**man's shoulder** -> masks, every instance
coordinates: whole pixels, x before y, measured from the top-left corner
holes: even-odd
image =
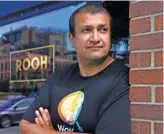
[[[125,81],[129,83],[129,75],[130,67],[126,65],[126,64],[121,61],[118,60],[118,64],[116,68],[117,70],[116,69],[117,73],[116,78],[118,81],[118,82],[122,81],[126,82]]]
[[[130,67],[128,65],[117,59],[116,58],[116,63],[118,64],[115,64],[114,68],[116,71],[117,72],[128,73],[130,69]]]
[[[129,76],[129,72],[130,68],[121,61],[117,59],[115,59],[115,60],[111,65],[108,70],[107,74],[109,75],[109,78],[113,77],[111,78],[115,79],[115,81],[126,77],[127,79]]]
[[[64,66],[59,67],[55,69],[55,71],[50,75],[55,78],[56,77],[57,78],[62,77],[73,71],[76,67],[77,65],[77,63],[74,63]]]

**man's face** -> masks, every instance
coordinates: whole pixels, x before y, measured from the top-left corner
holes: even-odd
[[[108,55],[111,43],[111,35],[110,37],[111,32],[110,23],[110,19],[108,15],[104,13],[98,13],[94,14],[86,13],[80,13],[76,15],[75,20],[75,36],[74,38],[72,34],[69,34],[69,38],[73,47],[74,47],[77,53],[78,57],[86,60],[100,59]]]

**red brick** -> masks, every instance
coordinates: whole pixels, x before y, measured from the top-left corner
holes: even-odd
[[[163,134],[163,128],[164,124],[162,123],[154,123],[154,134]]]
[[[161,69],[150,69],[148,70],[131,70],[130,73],[130,84],[162,84],[163,82],[163,78],[162,80],[163,76],[163,70]]]
[[[132,121],[131,124],[131,134],[139,134],[140,132],[140,125],[138,121]]]
[[[138,121],[132,121],[132,133],[130,134],[151,134],[151,123],[150,122]]]
[[[130,3],[130,10],[129,14],[130,18],[141,16],[153,14],[162,12],[163,10],[163,1],[142,1],[140,2],[134,3]]]
[[[131,113],[131,118],[142,119],[153,120],[157,120],[162,121],[163,119],[163,106],[161,105],[141,104],[131,104],[131,109],[130,107]]]
[[[151,122],[140,122],[140,134],[151,134]]]
[[[133,20],[130,21],[130,34],[142,33],[146,32],[150,32],[151,28],[151,22],[150,17],[146,17],[148,18],[145,18]]]
[[[131,87],[130,90],[130,100],[133,102],[151,102],[151,88],[149,87]]]
[[[157,31],[163,30],[163,15],[158,15],[160,16],[155,16],[154,22],[155,20],[154,24],[154,28],[156,32]]]
[[[132,67],[136,68],[137,66],[137,68],[144,67],[150,67],[151,65],[151,52],[140,52],[136,53],[131,53],[130,56],[130,67]]]
[[[155,90],[155,98],[156,102],[164,102],[163,93],[163,87],[157,87]]]
[[[163,33],[153,33],[155,34],[151,34],[136,36],[134,36],[130,38],[130,50],[143,50],[150,49],[163,48]]]
[[[164,55],[163,51],[156,51],[155,54],[155,66],[163,66],[164,65],[163,60],[163,53]]]

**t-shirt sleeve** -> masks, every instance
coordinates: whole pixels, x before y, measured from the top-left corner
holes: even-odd
[[[128,72],[121,74],[119,77],[121,76],[120,80],[116,82],[115,86],[112,91],[111,93],[107,94],[107,95],[104,100],[98,114],[98,120],[95,132],[95,134],[130,134],[131,132],[131,128],[130,113],[130,109],[129,90],[129,77]]]
[[[23,117],[23,119],[28,121],[32,123],[35,123],[35,117],[36,119],[35,111],[39,109],[39,107],[48,108],[46,109],[50,110],[50,97],[51,89],[55,79],[53,78],[55,77],[53,72],[49,77],[44,84],[45,85],[42,85],[38,92],[38,93],[35,99],[28,109],[25,113]]]

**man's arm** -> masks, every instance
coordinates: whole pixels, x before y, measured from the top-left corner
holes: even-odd
[[[41,127],[40,126],[29,122],[25,120],[22,120],[20,123],[20,134],[73,134],[71,133],[73,132],[61,132],[54,130]],[[86,133],[73,133],[74,134],[88,134]]]
[[[37,118],[35,118],[35,122],[36,124],[28,122],[29,121],[23,120],[21,121],[20,126],[20,130],[21,134],[72,134],[72,132],[60,132],[53,129],[50,116],[49,111],[47,109],[43,109],[41,106],[38,111],[37,109],[35,112]],[[88,134],[86,133],[73,133],[76,134]]]

